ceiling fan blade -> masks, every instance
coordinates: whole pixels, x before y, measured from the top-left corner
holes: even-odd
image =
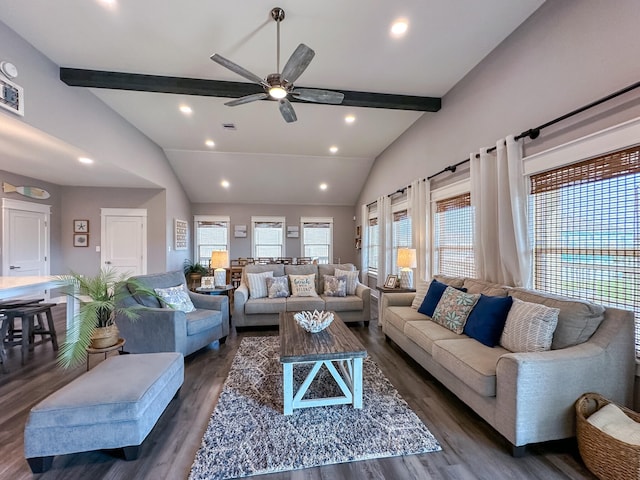
[[[224,105],[229,106],[235,106],[244,104],[268,98],[270,96],[266,93],[256,93],[258,94],[253,94],[241,97],[230,101],[225,103]]]
[[[266,87],[270,86],[262,79],[255,74],[247,70],[233,62],[217,54],[215,54],[210,57],[210,59],[237,74],[245,78]]]
[[[279,100],[279,109],[282,116],[287,123],[292,123],[297,121],[297,117],[293,107],[287,98]]]
[[[284,79],[290,83],[294,83],[309,65],[315,54],[314,50],[304,44],[300,44],[296,49],[288,60],[283,69],[281,75]]]
[[[333,104],[341,104],[344,98],[344,94],[340,92],[331,91],[315,89],[306,89],[302,88],[300,89],[295,89],[291,94],[297,99],[318,103]]]

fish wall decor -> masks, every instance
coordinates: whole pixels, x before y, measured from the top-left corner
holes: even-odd
[[[48,199],[50,196],[49,192],[43,189],[37,187],[29,186],[15,186],[5,182],[3,182],[3,193],[18,193],[24,196],[35,199]]]

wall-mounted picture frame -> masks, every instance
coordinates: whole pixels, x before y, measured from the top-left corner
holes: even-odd
[[[237,238],[246,238],[247,236],[247,225],[245,224],[243,225],[235,225],[234,228],[234,237]]]
[[[85,233],[77,234],[77,233],[73,235],[73,246],[76,247],[88,247],[89,245],[89,235]]]
[[[76,233],[89,233],[89,220],[83,219],[74,219],[73,222],[73,232]]]
[[[287,238],[299,238],[299,227],[297,226],[287,226]]]
[[[398,280],[398,279],[397,275],[389,274],[386,279],[384,286],[386,288],[396,288]]]
[[[188,222],[183,220],[178,219],[174,219],[174,250],[187,250],[188,226]]]

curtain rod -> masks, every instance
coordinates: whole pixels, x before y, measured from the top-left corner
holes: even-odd
[[[608,101],[635,89],[640,87],[640,82],[635,83],[595,101],[554,119],[537,127],[525,131],[515,137],[515,141],[524,138],[529,137],[529,139],[534,140],[538,138],[541,130],[560,122],[585,111]],[[469,157],[457,163],[446,167],[444,169],[428,177],[427,181],[441,174],[448,172],[454,173],[457,167],[469,162]],[[496,145],[486,149],[488,154],[496,150]],[[478,153],[475,158],[479,158]]]

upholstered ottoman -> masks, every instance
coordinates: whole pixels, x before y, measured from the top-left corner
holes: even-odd
[[[34,473],[44,472],[51,467],[53,456],[57,455],[103,449],[122,448],[126,460],[136,459],[138,448],[149,433],[173,397],[177,395],[184,379],[184,363],[182,354],[174,352],[144,354],[113,356],[54,393],[32,408],[25,427],[24,439],[26,459]]]

